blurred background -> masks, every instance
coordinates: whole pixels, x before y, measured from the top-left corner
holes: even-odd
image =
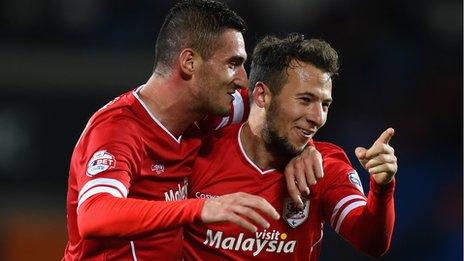
[[[333,95],[335,100],[327,123],[317,138],[335,142],[345,149],[363,178],[365,191],[367,187],[367,175],[354,157],[354,148],[360,145],[369,146],[386,127],[395,127],[396,134],[391,143],[395,148],[400,163],[397,178],[396,206],[397,216],[392,248],[381,260],[463,260],[462,144],[463,52],[462,1],[454,0],[427,1],[417,0],[370,1],[366,0],[245,0],[225,1],[248,21],[249,29],[245,36],[249,55],[258,39],[267,34],[283,35],[294,31],[326,40],[338,50],[342,64],[340,76],[334,83]],[[145,82],[151,74],[156,35],[168,10],[175,1],[71,0],[0,0],[0,192],[0,260],[60,260],[66,243],[65,207],[69,160],[74,146],[89,117],[112,98]],[[352,248],[326,226],[321,260],[371,260]]]

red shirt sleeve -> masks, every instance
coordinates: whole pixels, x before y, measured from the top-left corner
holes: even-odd
[[[366,205],[362,207],[355,209],[348,214],[345,219],[339,233],[359,250],[374,257],[378,257],[384,254],[389,249],[394,227],[395,216],[393,195],[395,186],[395,180],[385,186],[379,186],[371,177],[370,184],[370,189]]]
[[[169,202],[163,201],[152,201],[127,197],[132,179],[136,178],[139,172],[142,154],[140,137],[131,128],[131,121],[127,121],[115,128],[110,122],[91,127],[78,144],[78,153],[72,164],[72,171],[76,173],[77,179],[77,188],[79,192],[77,207],[77,221],[79,233],[83,238],[102,237],[137,237],[159,229],[165,229],[180,226],[200,217],[203,204],[203,200],[186,200]]]
[[[103,237],[136,238],[157,230],[166,229],[177,227],[200,219],[201,212],[204,203],[204,199],[192,199],[177,201],[152,201],[128,198],[118,198],[108,194],[98,194],[86,201],[81,205],[78,219],[79,234],[84,238]]]
[[[324,168],[325,176],[323,180],[324,184],[321,194],[322,206],[325,221],[330,224],[333,229],[357,249],[369,255],[378,257],[385,253],[389,248],[393,231],[395,215],[394,210],[394,201],[393,197],[395,180],[386,186],[379,186],[371,178],[369,196],[365,197],[359,177],[357,173],[352,166],[343,150],[335,145],[326,143],[322,146],[322,150],[318,148],[323,156]]]

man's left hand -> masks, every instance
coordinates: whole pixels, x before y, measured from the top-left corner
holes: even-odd
[[[364,168],[370,173],[377,184],[381,185],[385,185],[391,182],[395,175],[397,171],[398,167],[397,163],[397,159],[394,153],[394,149],[389,145],[389,143],[394,134],[394,128],[389,128],[384,131],[369,149],[361,147],[356,148],[355,153],[359,161]]]
[[[324,174],[321,155],[314,146],[307,146],[301,154],[293,158],[287,165],[284,172],[286,179],[287,188],[290,196],[295,203],[302,209],[304,205],[301,196],[310,196],[310,191],[309,186],[316,184],[317,180],[322,178]]]

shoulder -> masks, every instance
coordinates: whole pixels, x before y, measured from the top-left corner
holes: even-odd
[[[344,150],[340,147],[332,143],[326,142],[313,142],[317,150],[321,153],[323,160],[323,166],[326,179],[329,183],[342,179],[354,171],[354,169],[347,155]]]
[[[140,117],[138,116],[134,96],[129,92],[128,92],[112,100],[96,112],[94,114],[90,119],[82,135],[83,139],[98,140],[107,140],[105,141],[114,140],[138,140],[136,133],[140,133],[142,126]]]
[[[339,191],[333,188],[343,186],[341,187],[355,189],[361,193],[364,194],[361,181],[358,174],[352,165],[347,155],[344,150],[340,147],[332,143],[328,142],[313,142],[317,150],[321,153],[323,160],[324,175],[323,183],[324,191]]]
[[[314,144],[316,148],[321,154],[324,160],[330,160],[339,161],[347,163],[351,165],[351,164],[344,150],[340,147],[339,146],[329,142],[318,141],[314,141]]]

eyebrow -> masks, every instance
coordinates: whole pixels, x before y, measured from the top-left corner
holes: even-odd
[[[295,95],[299,97],[304,96],[310,96],[311,98],[315,98],[319,99],[319,97],[310,92],[300,92],[302,93],[298,93]],[[328,102],[330,103],[334,100],[331,98],[326,98],[328,99],[324,99],[323,102]]]
[[[228,59],[228,61],[235,62],[242,64],[245,63],[246,59],[245,57],[239,55],[235,55]]]

